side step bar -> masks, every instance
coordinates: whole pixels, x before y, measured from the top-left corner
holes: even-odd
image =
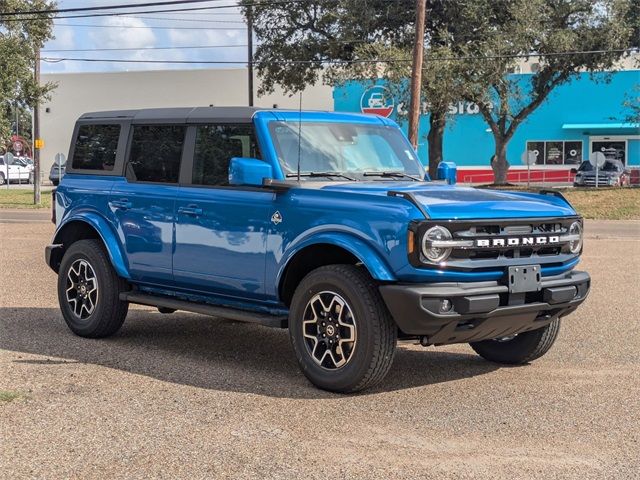
[[[242,322],[255,323],[269,327],[280,328],[287,328],[287,316],[278,316],[261,313],[247,311],[201,303],[192,302],[170,298],[145,294],[135,291],[120,293],[120,300],[131,303],[180,310],[233,320]]]

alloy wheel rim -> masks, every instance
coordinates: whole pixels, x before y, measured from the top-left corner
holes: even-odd
[[[313,361],[322,368],[329,370],[336,370],[344,367],[352,359],[357,341],[357,333],[356,322],[351,307],[339,294],[329,291],[324,291],[314,295],[307,304],[305,308],[302,325],[302,331],[306,348]]]
[[[90,316],[96,308],[98,296],[98,282],[94,271],[91,265],[85,259],[81,259],[74,261],[67,273],[66,292],[66,299],[69,306],[75,317],[79,319],[83,320]]]

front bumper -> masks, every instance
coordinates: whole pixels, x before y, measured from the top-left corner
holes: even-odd
[[[440,344],[463,343],[503,337],[543,327],[556,318],[564,316],[576,309],[587,297],[590,287],[590,277],[587,272],[572,271],[552,277],[543,277],[540,291],[521,293],[510,293],[507,285],[495,281],[463,283],[397,284],[380,286],[380,291],[388,309],[402,332],[411,336],[426,336],[428,344]],[[446,312],[441,310],[442,300],[449,300],[453,308]]]

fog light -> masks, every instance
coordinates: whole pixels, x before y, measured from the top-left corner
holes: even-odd
[[[440,303],[440,310],[442,313],[446,313],[450,311],[451,311],[452,307],[453,307],[452,302],[448,299],[442,299]]]

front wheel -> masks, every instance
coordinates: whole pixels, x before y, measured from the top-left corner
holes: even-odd
[[[318,268],[307,275],[298,286],[293,297],[289,317],[289,329],[291,341],[300,366],[305,376],[317,387],[334,392],[349,393],[371,387],[383,379],[391,366],[396,346],[397,328],[381,298],[375,282],[365,269],[351,265],[331,265]]]
[[[546,326],[542,328],[522,333],[511,337],[501,338],[470,343],[473,350],[485,359],[493,362],[505,364],[522,364],[530,362],[544,355],[551,347],[555,341],[558,335],[561,321],[557,318]]]
[[[72,244],[65,253],[61,263],[58,275],[58,297],[63,316],[68,326],[76,335],[92,338],[106,337],[117,332],[124,322],[128,309],[128,303],[120,300],[120,293],[127,289],[126,281],[118,277],[110,262],[107,252],[99,240],[80,240]]]

